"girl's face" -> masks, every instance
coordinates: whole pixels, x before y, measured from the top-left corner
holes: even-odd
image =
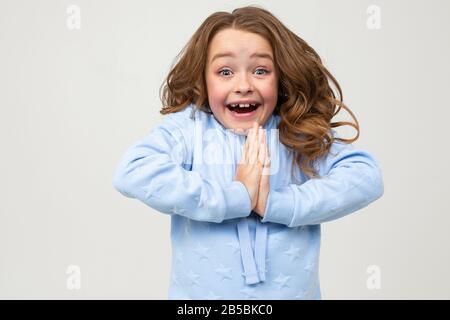
[[[250,129],[255,121],[262,125],[269,119],[277,103],[278,89],[278,77],[275,73],[275,69],[272,50],[269,42],[261,36],[254,33],[231,29],[225,29],[216,34],[209,45],[205,73],[209,104],[215,117],[225,127],[229,129]]]

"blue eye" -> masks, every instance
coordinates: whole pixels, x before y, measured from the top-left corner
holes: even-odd
[[[223,72],[232,72],[228,69],[223,69],[219,71],[218,74],[221,75],[227,76],[231,74],[223,74]],[[257,70],[256,68],[256,71],[261,70],[265,72],[262,74],[257,74],[260,75],[267,74],[270,72],[268,71],[267,70],[262,68],[258,68]]]
[[[218,72],[220,73],[218,74],[223,75],[222,72],[230,72],[230,70],[228,69],[224,69]]]
[[[265,73],[266,75],[268,72],[268,71],[262,68],[258,68],[257,70],[263,70]]]

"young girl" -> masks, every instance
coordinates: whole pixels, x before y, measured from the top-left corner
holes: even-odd
[[[171,216],[172,265],[169,299],[321,299],[318,272],[321,223],[342,217],[366,206],[383,195],[384,189],[381,172],[376,160],[367,152],[356,149],[350,144],[359,137],[359,123],[342,101],[341,89],[314,50],[266,10],[253,6],[236,9],[232,13],[216,12],[207,18],[189,41],[178,62],[169,73],[162,95],[164,121],[126,151],[117,168],[113,184],[125,196],[138,199],[156,210]],[[353,125],[358,135],[350,140],[338,138],[333,126]],[[345,122],[330,123],[342,106],[351,114],[357,124]],[[337,100],[327,80],[332,80],[340,95]]]

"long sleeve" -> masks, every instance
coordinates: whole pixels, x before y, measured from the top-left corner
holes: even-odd
[[[143,139],[137,142],[126,151],[119,163],[114,176],[113,185],[124,196],[137,199],[156,210],[166,214],[178,214],[194,220],[220,223],[226,219],[230,219],[248,216],[250,212],[250,199],[245,187],[241,182],[234,181],[225,187],[210,179],[204,179],[197,171],[190,171],[193,152],[193,144],[195,131],[194,120],[189,118],[190,108],[186,108],[185,110],[165,116],[164,121],[154,129]]]
[[[381,171],[375,159],[367,152],[355,149],[353,145],[335,141],[331,147],[331,151],[319,165],[319,172],[321,178],[310,179],[301,184],[291,184],[275,190],[270,190],[266,206],[266,210],[262,222],[271,222],[278,223],[293,227],[316,224],[340,218],[364,207],[382,196],[384,192],[384,185]]]

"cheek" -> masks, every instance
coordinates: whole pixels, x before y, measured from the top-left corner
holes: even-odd
[[[265,101],[270,102],[276,101],[278,95],[277,88],[272,86],[265,88],[264,93],[263,93]]]
[[[211,100],[217,100],[221,98],[224,94],[223,91],[223,86],[220,86],[220,82],[219,84],[218,82],[211,79],[207,81],[207,90],[208,98]]]
[[[278,80],[274,79],[270,81],[267,81],[261,89],[262,92],[266,98],[270,98],[274,96],[276,97],[278,93],[277,81]]]

